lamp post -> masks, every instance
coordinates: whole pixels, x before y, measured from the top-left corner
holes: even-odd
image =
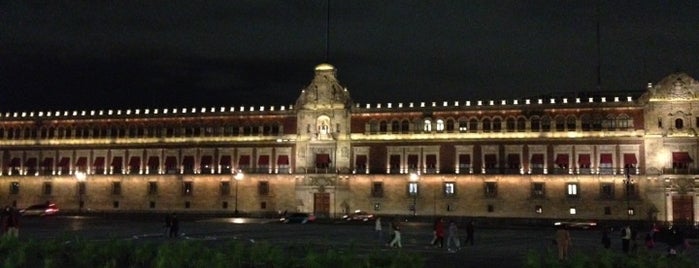
[[[84,186],[85,180],[86,182],[87,174],[84,172],[80,171],[76,171],[74,174],[75,178],[77,182],[78,207],[79,213],[81,213],[84,204],[84,200],[83,200],[85,192]]]
[[[238,216],[239,213],[238,208],[238,187],[239,181],[241,181],[243,179],[244,175],[241,169],[236,171],[234,171],[233,176],[236,182],[235,191],[235,204],[234,215],[237,216]]]
[[[409,180],[410,182],[409,191],[413,198],[412,208],[413,216],[416,216],[416,212],[417,210],[416,206],[418,191],[418,186],[417,184],[420,178],[419,173],[413,173],[410,173]]]
[[[624,181],[626,198],[627,212],[627,223],[631,224],[630,223],[630,218],[632,211],[631,207],[630,206],[630,187],[633,182],[630,176],[630,172],[631,170],[630,166],[626,166],[625,169],[625,177]]]

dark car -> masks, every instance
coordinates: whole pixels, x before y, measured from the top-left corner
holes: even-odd
[[[20,210],[20,214],[24,216],[48,216],[57,214],[59,211],[59,209],[56,204],[50,203],[46,203],[48,204],[36,204]]]
[[[291,213],[291,214],[283,216],[280,218],[280,222],[285,223],[302,223],[300,224],[310,223],[315,221],[315,216],[309,213]]]
[[[374,219],[374,215],[367,212],[365,211],[357,210],[353,213],[342,216],[344,217],[342,218],[348,221],[366,221],[372,220]]]

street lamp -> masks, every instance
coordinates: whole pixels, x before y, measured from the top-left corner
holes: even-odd
[[[625,170],[625,179],[623,180],[625,187],[626,200],[627,208],[627,222],[630,223],[630,218],[633,211],[630,205],[630,192],[631,184],[633,184],[633,182],[630,176],[631,167],[626,165]]]
[[[410,172],[409,181],[410,181],[409,186],[409,193],[412,195],[413,199],[412,208],[413,216],[416,216],[416,212],[417,210],[416,206],[418,191],[418,182],[420,178],[419,173],[413,173],[415,172],[411,173]]]
[[[79,212],[81,212],[84,205],[84,200],[83,200],[85,192],[85,183],[87,176],[88,175],[84,172],[80,171],[76,171],[74,174],[77,184],[78,204]]]
[[[235,191],[235,205],[234,214],[236,217],[239,213],[238,208],[238,187],[239,181],[241,181],[243,179],[244,175],[241,169],[236,171],[234,171],[233,176],[236,182]]]

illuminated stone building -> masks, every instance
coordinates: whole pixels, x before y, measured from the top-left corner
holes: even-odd
[[[22,207],[47,201],[56,202],[63,210],[120,212],[179,211],[222,213],[238,211],[250,215],[265,215],[285,211],[310,211],[321,217],[333,217],[358,209],[386,215],[432,215],[505,218],[631,220],[694,221],[699,208],[699,171],[692,160],[699,156],[699,82],[683,73],[671,75],[635,95],[538,98],[366,104],[353,103],[348,90],[337,81],[335,68],[323,63],[315,68],[315,75],[294,104],[280,107],[203,107],[70,111],[10,111],[0,117],[1,202]]]

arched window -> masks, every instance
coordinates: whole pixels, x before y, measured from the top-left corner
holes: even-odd
[[[541,121],[539,117],[537,116],[535,116],[531,118],[531,131],[534,132],[539,132],[541,129]]]
[[[391,132],[395,134],[400,133],[400,125],[399,121],[395,120],[391,122]]]
[[[472,133],[476,133],[478,130],[478,123],[477,119],[473,118],[469,120],[468,129],[468,131]]]
[[[550,132],[551,130],[551,118],[547,116],[543,116],[541,119],[541,128],[542,132]]]
[[[591,115],[585,114],[581,116],[581,125],[582,131],[590,131],[592,127],[592,124],[590,116]]]
[[[468,123],[466,119],[459,119],[458,124],[459,132],[463,133],[468,131]]]
[[[401,123],[401,133],[409,133],[410,129],[410,122],[407,120],[403,120]]]
[[[603,122],[604,118],[600,115],[594,115],[592,122],[592,127],[594,131],[601,131],[603,128]]]
[[[380,121],[379,125],[379,129],[380,133],[387,133],[388,131],[388,124],[387,122],[382,120],[383,121]]]
[[[429,119],[425,119],[423,122],[423,131],[426,132],[431,132],[432,130],[431,120]]]
[[[500,118],[494,118],[493,121],[493,127],[492,125],[493,132],[501,132],[502,123]]]
[[[483,132],[490,132],[492,128],[491,122],[489,118],[485,118],[482,120],[483,128]]]
[[[612,131],[616,130],[616,118],[614,115],[610,114],[611,115],[607,115],[606,122],[605,122],[607,130]]]
[[[575,116],[571,115],[567,117],[566,127],[568,131],[575,131],[576,129],[576,120]]]
[[[515,130],[515,119],[513,118],[507,118],[506,121],[506,128],[507,132],[514,132]]]
[[[379,128],[378,122],[377,122],[374,120],[373,120],[369,122],[369,133],[372,134],[376,134],[378,132]]]
[[[451,133],[455,131],[455,121],[452,119],[447,119],[446,122],[446,131]]]
[[[436,124],[436,128],[437,132],[443,132],[445,127],[444,125],[444,121],[441,119],[437,119]]]
[[[617,120],[618,128],[621,130],[625,130],[629,128],[632,124],[630,119],[627,115],[623,114],[617,118]]]
[[[559,115],[555,117],[555,127],[557,132],[561,132],[565,131],[565,118],[561,115]]]
[[[675,118],[675,128],[678,129],[678,130],[683,128],[683,120],[681,118],[677,118],[676,120]]]
[[[526,119],[521,117],[517,119],[517,125],[516,127],[518,132],[524,132],[526,129]]]

